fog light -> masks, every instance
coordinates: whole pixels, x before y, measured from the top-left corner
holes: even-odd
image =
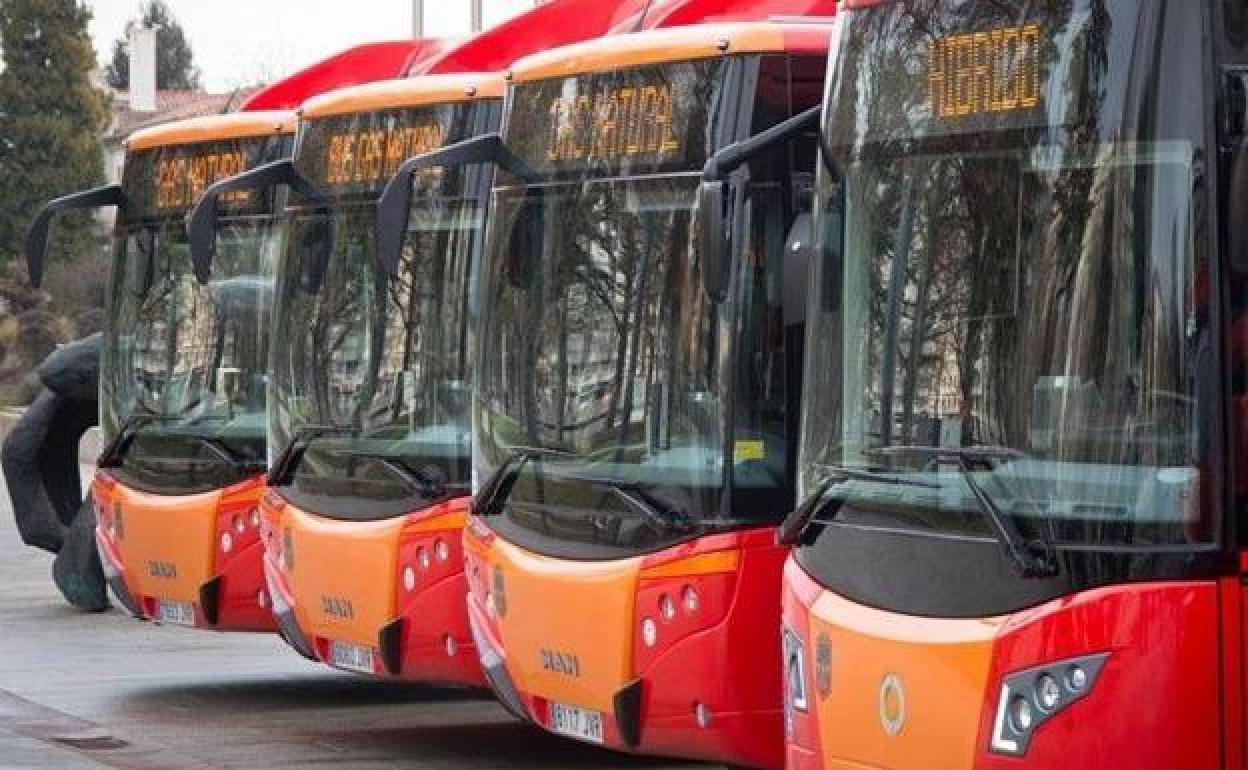
[[[657,642],[657,626],[653,619],[647,617],[642,620],[641,627],[643,640],[647,647],[654,647]]]
[[[1088,681],[1087,673],[1081,666],[1075,665],[1070,667],[1067,673],[1067,685],[1073,692],[1077,693],[1081,692],[1087,687]]]
[[[449,546],[444,540],[438,540],[435,545],[435,554],[439,562],[446,562],[449,558]]]
[[[712,712],[704,703],[697,702],[694,709],[696,722],[700,728],[707,729],[711,725],[712,719]]]
[[[1033,716],[1031,704],[1026,698],[1018,697],[1013,700],[1010,707],[1010,717],[1013,728],[1020,733],[1025,733],[1031,729],[1033,721]]]
[[[409,592],[413,591],[416,585],[416,575],[414,569],[410,566],[406,566],[403,571],[402,576],[403,583],[405,590]]]
[[[454,657],[457,653],[457,643],[451,634],[447,634],[445,637],[445,647],[448,657]]]
[[[228,553],[232,550],[233,543],[232,538],[229,532],[224,532],[221,536],[221,548],[223,552]]]
[[[1056,679],[1048,674],[1044,674],[1038,679],[1036,687],[1037,705],[1046,712],[1051,712],[1060,704],[1061,696],[1061,689]]]
[[[682,593],[683,604],[688,612],[693,613],[699,609],[699,597],[697,591],[691,586],[685,586]]]
[[[232,522],[235,530],[240,536],[246,531],[246,524],[241,515],[234,515]]]
[[[675,603],[669,595],[663,594],[660,598],[660,612],[665,621],[671,621],[675,616],[676,612]]]
[[[417,556],[420,567],[425,570],[429,569],[431,562],[428,552],[422,547],[418,549]]]

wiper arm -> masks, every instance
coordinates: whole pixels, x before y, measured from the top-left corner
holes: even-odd
[[[349,457],[371,460],[379,463],[401,478],[413,489],[428,497],[440,497],[449,485],[427,473],[413,469],[395,457],[381,453],[347,451],[342,454]]]
[[[126,452],[142,427],[153,422],[175,422],[178,418],[170,416],[146,413],[132,415],[126,419],[120,427],[116,435],[102,450],[97,460],[97,466],[103,469],[116,468],[121,466]]]
[[[485,481],[478,494],[474,495],[471,508],[473,516],[488,517],[500,513],[520,473],[531,459],[540,459],[548,456],[575,457],[576,453],[558,448],[519,446],[511,446],[507,457],[490,478]]]
[[[300,426],[273,462],[265,483],[271,487],[286,486],[292,483],[294,472],[312,440],[327,434],[350,434],[356,429],[351,426],[330,424],[307,424]]]
[[[634,509],[641,512],[646,519],[662,531],[690,532],[695,528],[685,514],[660,503],[641,488],[613,484],[607,484],[612,493]]]
[[[188,434],[189,437],[201,443],[209,448],[224,462],[228,464],[241,473],[246,474],[257,473],[265,470],[267,464],[262,461],[244,459],[220,439],[200,435]]]
[[[891,485],[937,489],[941,486],[936,483],[914,480],[879,472],[832,465],[822,466],[831,475],[817,490],[785,518],[778,529],[776,538],[778,544],[790,546],[798,544],[812,521],[832,505],[834,514],[845,501],[844,496],[828,497],[832,489],[849,481],[863,481]]]
[[[968,454],[961,450],[940,450],[931,458],[938,463],[943,460],[953,462],[978,503],[980,509],[991,524],[994,534],[1016,566],[1021,578],[1048,578],[1059,574],[1053,549],[1047,541],[1039,538],[1027,540],[1010,517],[1004,514],[996,503],[973,476],[968,459]],[[972,453],[970,457],[980,457],[983,453]]]

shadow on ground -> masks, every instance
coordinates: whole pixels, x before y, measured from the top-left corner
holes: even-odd
[[[173,705],[186,706],[193,704],[196,709],[238,715],[249,712],[270,714],[277,711],[314,710],[339,707],[357,707],[483,701],[493,701],[488,692],[448,687],[444,688],[405,683],[381,681],[330,672],[322,675],[211,683],[183,684],[135,689],[126,695],[127,704],[137,709],[159,710]]]

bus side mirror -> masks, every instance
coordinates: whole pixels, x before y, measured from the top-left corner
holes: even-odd
[[[1229,213],[1233,217],[1248,213],[1248,140],[1242,140],[1238,148],[1232,165],[1229,198]],[[1248,229],[1241,227],[1230,227],[1228,231],[1229,264],[1233,273],[1241,276],[1248,275]]]
[[[38,214],[28,230],[25,245],[30,282],[33,287],[37,288],[41,286],[46,259],[47,244],[51,221],[58,214],[66,210],[77,209],[99,208],[111,206],[125,207],[127,200],[121,185],[110,185],[65,196],[49,202]]]
[[[545,199],[541,190],[537,190],[530,197],[526,198],[513,222],[509,238],[509,245],[507,257],[507,278],[511,285],[519,289],[528,289],[532,287],[537,278],[535,267],[539,262],[538,257],[544,249],[546,237],[546,210]]]
[[[696,205],[700,240],[703,251],[703,263],[702,276],[704,289],[712,302],[721,303],[726,300],[731,279],[732,245],[731,221],[725,212],[726,200],[730,191],[728,182],[718,180],[702,181],[698,191]]]

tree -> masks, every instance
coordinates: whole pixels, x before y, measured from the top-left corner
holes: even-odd
[[[127,26],[126,34],[113,43],[111,64],[105,69],[105,77],[110,86],[119,90],[128,90],[130,81],[129,32],[133,24],[156,30],[157,44],[157,88],[161,90],[191,90],[200,88],[200,70],[194,66],[193,52],[182,27],[163,0],[149,0],[140,6],[141,19]]]
[[[95,56],[87,30],[91,12],[77,0],[3,0],[0,4],[0,43],[3,47],[4,72],[0,73],[0,269],[23,252],[24,233],[42,204],[53,198],[103,183],[104,167],[100,138],[107,124],[107,98],[91,83],[90,74],[95,69]],[[53,242],[48,254],[53,259],[67,255],[96,257],[99,253],[99,231],[91,214],[85,212],[70,212],[53,229]]]

